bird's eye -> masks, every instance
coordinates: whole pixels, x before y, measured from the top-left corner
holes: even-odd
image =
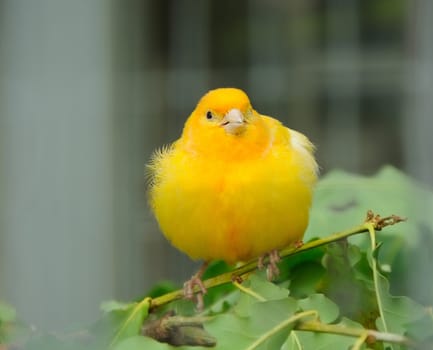
[[[213,117],[211,110],[210,112],[209,110],[206,114],[206,118],[209,120],[211,120]]]

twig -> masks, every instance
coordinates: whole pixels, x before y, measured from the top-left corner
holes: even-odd
[[[372,211],[368,211],[366,221],[362,224],[347,230],[332,234],[327,237],[308,242],[299,247],[295,247],[291,246],[283,249],[280,252],[280,257],[284,258],[309,250],[346,238],[353,235],[368,232],[372,229],[379,230],[387,226],[395,224],[407,220],[398,216],[394,215],[382,218],[378,215],[374,215]],[[255,259],[231,271],[206,280],[203,282],[206,289],[218,286],[223,284],[230,283],[235,279],[244,278],[257,269],[257,259]],[[183,297],[183,290],[178,290],[158,297],[151,300],[151,308],[155,308],[166,304]]]
[[[379,231],[385,227],[388,226],[393,225],[397,223],[407,221],[407,218],[403,218],[394,214],[386,217],[380,217],[380,215],[375,215],[372,210],[368,210],[365,222],[373,224],[373,226],[374,230]]]
[[[380,332],[375,330],[359,328],[347,327],[331,324],[326,324],[316,321],[307,321],[303,322],[299,322],[294,329],[301,331],[305,331],[325,333],[329,333],[346,336],[355,337],[362,337],[366,336],[365,340],[369,343],[372,343],[376,341],[380,341],[401,344],[409,346],[414,346],[413,342],[409,339],[403,336],[396,334],[385,332]]]
[[[208,319],[201,317],[184,317],[175,315],[173,311],[171,311],[159,319],[147,321],[142,328],[142,334],[151,337],[157,341],[167,343],[176,346],[187,345],[207,347],[214,347],[216,344],[216,339],[209,334],[203,327],[203,323]]]
[[[367,216],[366,223],[368,226],[369,233],[371,246],[371,266],[373,277],[374,284],[375,288],[375,294],[378,310],[383,328],[384,332],[388,332],[388,325],[385,316],[383,302],[382,290],[379,285],[380,283],[380,276],[379,271],[377,267],[377,260],[375,256],[374,252],[377,248],[376,239],[376,231],[381,229],[386,226],[395,224],[402,221],[407,220],[394,215],[388,217],[382,218],[378,215],[374,215],[372,211],[368,211]],[[390,349],[393,349],[392,345]]]
[[[266,299],[265,298],[254,291],[252,289],[245,287],[238,282],[234,280],[233,284],[234,286],[246,294],[247,294],[259,301],[266,301]]]

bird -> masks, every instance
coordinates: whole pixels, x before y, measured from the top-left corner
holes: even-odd
[[[202,309],[203,303],[202,295],[207,293],[201,278],[209,262],[222,259],[229,264],[248,261],[257,258],[259,267],[263,267],[264,257],[269,256],[268,278],[272,279],[279,271],[276,265],[279,260],[278,250],[291,245],[300,246],[307,226],[314,188],[318,178],[318,166],[314,156],[315,147],[309,139],[300,132],[287,128],[277,119],[261,114],[254,109],[247,94],[242,89],[227,87],[208,91],[200,100],[186,121],[179,139],[156,150],[147,165],[149,179],[148,194],[150,207],[162,232],[172,245],[193,259],[204,261],[201,269],[184,284],[184,293],[187,298],[194,299],[194,288],[199,290],[197,298],[197,307]]]

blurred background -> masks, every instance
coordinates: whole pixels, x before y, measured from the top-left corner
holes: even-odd
[[[375,173],[383,164],[393,164],[428,185],[433,185],[433,28],[431,24],[433,2],[428,0],[345,0],[273,0],[203,1],[181,0],[0,0],[0,298],[16,307],[20,316],[41,328],[58,329],[90,322],[98,317],[100,302],[113,298],[127,301],[143,296],[151,285],[162,279],[184,280],[195,270],[195,264],[172,248],[159,233],[146,205],[144,167],[153,149],[178,138],[185,119],[207,89],[224,86],[240,87],[248,93],[257,111],[277,117],[287,125],[308,135],[318,148],[317,156],[323,173],[336,168],[367,175]]]

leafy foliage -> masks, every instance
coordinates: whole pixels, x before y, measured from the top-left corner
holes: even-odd
[[[281,275],[276,283],[267,282],[264,271],[256,271],[240,284],[227,284],[210,289],[205,301],[208,308],[198,316],[191,302],[183,300],[174,301],[156,310],[150,310],[152,298],[145,298],[139,302],[126,304],[115,302],[104,303],[102,318],[86,330],[66,335],[36,334],[18,321],[14,309],[0,302],[0,344],[12,344],[19,349],[113,349],[117,350],[154,349],[173,349],[174,347],[143,335],[142,325],[161,320],[161,331],[176,332],[176,336],[194,342],[194,338],[207,332],[217,340],[217,349],[275,349],[288,350],[311,349],[409,349],[417,345],[422,349],[433,349],[433,320],[432,307],[433,285],[429,270],[433,262],[430,252],[433,245],[433,216],[428,213],[433,207],[432,191],[414,182],[395,169],[387,167],[374,177],[368,178],[337,172],[332,173],[322,179],[317,189],[311,221],[305,240],[316,240],[360,223],[365,212],[370,209],[383,214],[396,213],[408,217],[409,221],[398,225],[387,227],[382,231],[342,239],[286,258],[280,264]],[[173,285],[164,281],[148,294],[153,298],[172,291]],[[207,275],[217,276],[229,268],[218,261],[212,265]],[[189,316],[182,318],[171,317],[172,313]],[[193,349],[191,345],[181,349]]]
[[[375,177],[364,177],[356,175],[352,175],[339,171],[335,171],[322,178],[315,194],[315,200],[311,215],[311,221],[306,235],[306,239],[316,237],[321,238],[332,232],[337,232],[348,228],[359,222],[361,215],[369,210],[386,215],[393,213],[409,218],[403,225],[389,226],[379,234],[378,239],[383,243],[380,250],[380,264],[392,267],[390,272],[386,277],[390,280],[391,290],[397,294],[407,295],[424,304],[433,304],[433,279],[427,280],[418,276],[427,276],[433,263],[433,257],[430,252],[433,245],[433,217],[431,213],[433,206],[433,195],[432,190],[416,182],[394,168],[386,166]],[[351,243],[359,247],[364,254],[368,249],[370,244],[367,234],[351,238]],[[423,281],[423,288],[416,288],[417,281]]]

